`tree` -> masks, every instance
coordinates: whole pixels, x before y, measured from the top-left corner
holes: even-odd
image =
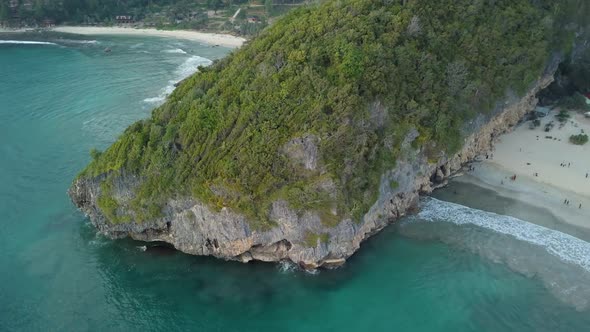
[[[34,11],[34,17],[37,19],[43,19],[45,16],[45,10],[43,0],[36,0],[34,3],[33,9]]]
[[[5,21],[9,19],[10,17],[10,10],[6,2],[5,1],[1,1],[3,2],[0,2],[0,21]]]
[[[223,7],[223,3],[222,0],[207,0],[207,7],[214,10],[215,14],[218,12],[216,11]]]

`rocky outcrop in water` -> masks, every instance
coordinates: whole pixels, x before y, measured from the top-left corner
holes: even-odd
[[[411,143],[419,136],[417,130],[411,130],[402,145],[402,157],[395,168],[382,175],[377,200],[358,224],[351,219],[342,220],[334,226],[324,224],[316,212],[296,212],[283,200],[274,201],[270,210],[269,218],[276,226],[263,230],[252,229],[245,217],[226,208],[217,211],[190,197],[169,199],[163,211],[163,217],[149,222],[110,223],[97,206],[97,200],[101,192],[100,183],[105,176],[93,178],[79,178],[72,186],[69,192],[73,202],[87,215],[100,232],[112,238],[130,237],[142,241],[161,241],[169,243],[182,252],[195,255],[209,255],[225,259],[245,262],[256,260],[267,262],[289,260],[307,269],[339,266],[358,249],[364,241],[391,223],[418,207],[419,194],[426,194],[441,185],[464,165],[491,151],[495,139],[515,126],[526,113],[532,111],[537,103],[536,94],[551,83],[560,58],[555,56],[543,74],[523,97],[512,96],[499,103],[493,113],[487,116],[481,115],[465,126],[466,137],[462,149],[452,156],[438,156],[434,163],[426,148],[414,150]],[[310,135],[290,141],[281,151],[295,163],[302,164],[307,170],[319,167],[315,137]],[[134,189],[141,180],[132,175],[122,174],[115,179],[111,194],[121,203],[132,199]],[[323,186],[331,187],[328,180]]]

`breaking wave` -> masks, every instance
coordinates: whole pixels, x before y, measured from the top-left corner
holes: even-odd
[[[9,40],[0,40],[0,44],[4,44],[23,45],[52,45],[57,46],[58,44],[50,42],[32,41],[27,41]]]
[[[443,220],[455,223],[460,225],[465,224],[471,224],[485,228],[501,234],[509,235],[519,240],[531,243],[542,247],[549,253],[563,260],[580,266],[590,273],[590,243],[584,241],[569,235],[524,221],[513,217],[473,209],[457,204],[440,201],[432,198],[428,198],[423,201],[422,210],[418,215],[418,218],[429,221],[439,221]]]
[[[175,49],[165,50],[162,52],[166,53],[173,54],[186,54],[188,53],[183,50],[179,48]]]
[[[184,79],[191,75],[197,71],[199,66],[208,66],[212,64],[211,60],[203,57],[197,56],[192,56],[182,63],[176,71],[178,77],[178,81]]]
[[[65,39],[60,39],[55,42],[69,44],[95,45],[98,44],[100,44],[100,42],[96,40],[83,40]]]
[[[153,97],[144,99],[144,102],[151,104],[160,104],[164,102],[167,96],[173,92],[175,88],[175,84],[179,82],[193,74],[197,71],[199,66],[208,66],[212,64],[211,60],[203,57],[197,56],[192,56],[187,59],[176,69],[175,74],[176,79],[169,81],[169,85],[162,89],[160,95]]]
[[[417,215],[409,217],[400,225],[400,234],[410,237],[421,239],[436,239],[451,245],[467,249],[498,263],[506,264],[509,268],[527,276],[540,279],[555,296],[579,310],[586,310],[590,305],[590,243],[569,235],[512,217],[474,209],[460,205],[428,197],[421,200],[421,210]]]
[[[159,96],[157,97],[147,98],[143,100],[144,102],[149,103],[155,103],[153,104],[161,103],[165,101],[166,96]]]

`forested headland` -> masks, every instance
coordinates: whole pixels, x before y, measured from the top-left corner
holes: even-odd
[[[404,1],[350,0],[332,1],[292,11],[239,51],[186,80],[149,119],[135,123],[105,152],[93,151],[93,162],[82,172],[81,177],[107,176],[98,205],[109,220],[115,222],[151,220],[158,217],[170,196],[189,195],[217,209],[227,207],[241,213],[258,226],[269,226],[267,216],[271,202],[282,198],[298,211],[317,211],[328,225],[348,216],[358,221],[376,200],[381,176],[387,171],[395,168],[403,140],[412,128],[420,134],[412,143],[413,147],[425,151],[433,161],[462,147],[463,127],[467,121],[490,111],[506,94],[521,95],[540,77],[551,54],[570,52],[576,30],[570,23],[588,3],[580,0],[478,0]],[[123,173],[136,175],[143,181],[125,210],[111,193],[112,180]],[[294,139],[317,145],[319,167],[313,171],[293,162],[288,150]],[[327,189],[324,185],[328,179],[335,187]]]

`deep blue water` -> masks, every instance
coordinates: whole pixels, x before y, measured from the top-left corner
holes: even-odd
[[[77,172],[88,162],[91,147],[105,148],[131,123],[146,116],[172,84],[209,60],[219,58],[229,50],[191,43],[153,38],[100,38],[83,40],[73,37],[49,40],[55,44],[32,45],[0,43],[0,331],[153,331],[157,330],[236,331],[590,331],[589,307],[563,290],[575,286],[579,293],[586,290],[585,270],[548,254],[542,245],[531,245],[505,234],[498,234],[477,225],[458,225],[450,219],[426,222],[418,217],[409,218],[401,227],[391,226],[366,244],[343,268],[311,275],[286,265],[237,263],[184,255],[170,250],[140,250],[144,244],[128,240],[113,241],[100,237],[69,201],[66,191]],[[497,217],[473,210],[481,219]],[[543,267],[540,262],[552,262],[550,271]],[[446,206],[442,203],[434,203],[434,210]],[[107,55],[102,51],[108,46],[113,51]]]

